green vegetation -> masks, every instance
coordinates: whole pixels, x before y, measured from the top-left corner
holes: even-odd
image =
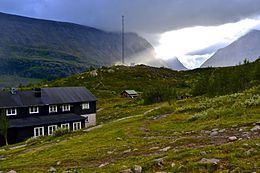
[[[176,91],[177,90],[168,84],[160,84],[160,86],[153,86],[155,87],[146,91],[145,90],[143,96],[144,102],[145,104],[149,104],[163,102],[167,101],[170,105],[171,103],[171,101],[175,100],[177,96]]]
[[[259,84],[260,74],[260,59],[259,59],[254,63],[248,63],[246,60],[243,65],[241,65],[234,67],[230,68],[230,67],[226,68],[214,69],[210,74],[199,77],[197,81],[194,85],[193,92],[192,90],[194,96],[206,94],[209,96],[223,95],[233,93],[239,92],[256,85]]]
[[[59,172],[67,171],[80,172],[118,172],[129,169],[133,170],[135,165],[140,165],[143,172],[258,172],[260,165],[260,142],[258,126],[260,118],[260,89],[259,78],[255,76],[259,71],[256,67],[259,61],[235,67],[198,69],[185,72],[178,72],[163,68],[155,68],[143,66],[129,67],[117,66],[105,67],[51,82],[43,82],[36,86],[86,86],[98,97],[97,108],[97,115],[98,127],[81,131],[65,133],[61,131],[51,136],[30,139],[23,143],[0,148],[0,154],[5,160],[0,161],[0,171],[8,171],[12,169],[21,172],[47,172],[52,166]],[[252,75],[246,85],[233,92],[228,88],[232,85],[227,85],[228,95],[219,91],[207,98],[207,93],[202,93],[195,97],[189,97],[194,90],[194,82],[205,77],[220,73],[226,77],[223,71],[238,72],[243,69],[247,70],[245,78]],[[134,89],[142,93],[141,97],[133,99],[125,98],[120,98],[120,92],[126,89]],[[145,104],[146,94],[151,95],[157,92],[165,97],[154,101],[158,103]],[[215,159],[217,163],[204,162],[205,159]],[[164,93],[171,93],[170,96],[165,96]],[[11,149],[15,146],[19,146],[15,149]],[[228,139],[235,136],[235,139]]]
[[[3,109],[0,113],[0,135],[1,135],[3,136],[5,140],[5,144],[8,145],[7,134],[8,136],[8,128],[9,126],[8,121],[5,114],[4,110]]]

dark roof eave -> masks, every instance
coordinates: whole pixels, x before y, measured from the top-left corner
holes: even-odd
[[[85,118],[79,115],[71,113],[66,114],[48,115],[26,117],[15,119],[9,119],[9,128],[14,128],[31,127],[40,126],[52,124],[57,124],[71,122],[80,121],[85,120]]]

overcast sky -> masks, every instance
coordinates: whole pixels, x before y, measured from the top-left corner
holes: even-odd
[[[135,32],[144,37],[153,44],[159,57],[165,59],[176,56],[187,66],[191,68],[197,67],[207,58],[219,48],[225,46],[250,30],[255,28],[259,28],[260,22],[260,0],[0,0],[0,11],[3,12],[33,17],[38,18],[72,22],[94,27],[110,31],[117,31],[121,29],[121,15],[125,15],[125,26],[127,31]]]

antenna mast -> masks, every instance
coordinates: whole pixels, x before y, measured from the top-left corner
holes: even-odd
[[[124,42],[124,17],[122,14],[122,64],[126,63],[124,61],[124,45],[125,47]]]

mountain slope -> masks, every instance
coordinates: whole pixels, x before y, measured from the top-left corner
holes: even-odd
[[[0,13],[0,58],[1,62],[0,67],[0,74],[17,75],[25,77],[48,79],[52,79],[65,76],[82,71],[91,66],[99,66],[107,64],[113,64],[121,61],[121,33],[116,33],[108,32],[85,26],[69,23],[35,19],[8,14]],[[126,62],[144,63],[142,57],[147,57],[145,63],[149,65],[155,65],[162,66],[164,62],[160,62],[155,59],[153,46],[144,39],[134,33],[125,33],[125,50]]]
[[[169,68],[176,70],[187,70],[187,68],[181,63],[177,57],[172,58],[165,61],[167,62]]]
[[[219,50],[210,58],[200,66],[203,67],[210,67],[208,66],[216,67],[233,66],[243,62],[246,59],[250,60],[248,61],[253,61],[257,59],[260,55],[260,31],[256,30],[254,30],[243,36],[226,47]]]

